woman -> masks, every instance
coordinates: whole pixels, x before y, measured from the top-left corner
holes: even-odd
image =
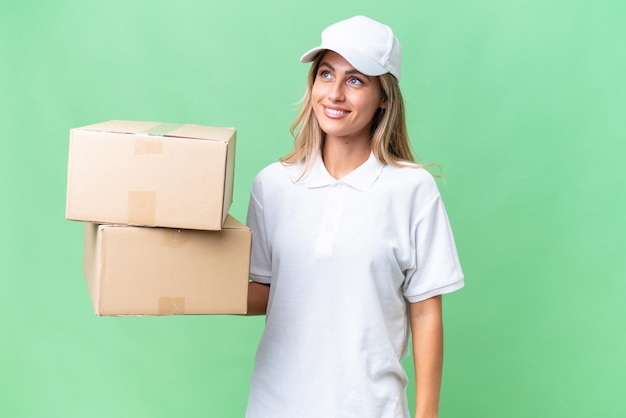
[[[251,195],[247,223],[253,231],[249,314],[267,314],[265,328],[256,356],[247,411],[248,418],[409,417],[405,391],[407,380],[400,361],[408,352],[408,339],[412,332],[416,382],[416,417],[437,417],[443,356],[441,295],[462,288],[464,280],[444,206],[432,176],[413,160],[406,131],[402,96],[399,90],[401,47],[388,26],[359,15],[327,27],[322,34],[322,44],[303,55],[301,62],[312,62],[303,108],[292,127],[296,142],[292,153],[258,173]]]

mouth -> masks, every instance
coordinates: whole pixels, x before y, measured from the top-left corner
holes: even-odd
[[[349,114],[351,112],[340,108],[323,106],[324,112],[328,117],[335,118],[340,118],[345,116]]]

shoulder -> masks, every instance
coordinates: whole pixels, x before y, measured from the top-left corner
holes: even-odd
[[[281,176],[284,170],[284,166],[278,162],[274,162],[263,168],[256,176],[255,181],[266,181],[269,179],[273,179],[274,177]]]
[[[263,168],[256,176],[255,181],[261,182],[286,181],[292,181],[298,177],[301,169],[299,165],[292,165],[279,162],[274,162]]]
[[[284,164],[279,162],[275,162],[265,167],[255,176],[253,187],[253,193],[257,195],[262,195],[263,191],[267,191],[288,186],[289,185],[293,185],[293,179],[297,172],[297,168],[293,166]]]
[[[414,163],[405,163],[400,166],[385,165],[381,178],[386,186],[400,189],[406,192],[419,192],[419,194],[426,196],[434,196],[439,194],[438,186],[433,175],[422,166]]]

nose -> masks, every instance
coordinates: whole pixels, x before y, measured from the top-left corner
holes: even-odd
[[[344,87],[343,83],[339,82],[334,82],[330,88],[329,95],[328,95],[330,100],[334,102],[341,101],[343,101],[345,97],[344,94]]]

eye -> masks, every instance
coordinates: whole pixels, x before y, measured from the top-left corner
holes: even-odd
[[[351,77],[348,81],[348,84],[352,85],[359,86],[364,84],[361,80],[355,77]]]
[[[332,75],[329,71],[325,70],[321,70],[318,75],[321,79],[327,80],[332,79]]]

